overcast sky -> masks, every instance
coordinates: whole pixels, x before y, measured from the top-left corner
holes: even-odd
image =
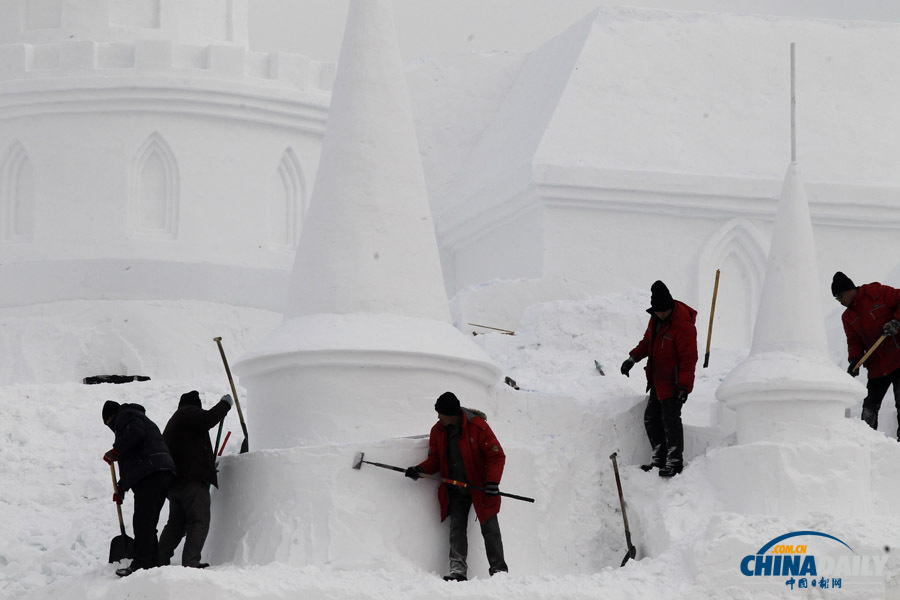
[[[406,57],[475,51],[505,50],[530,51],[560,32],[598,6],[620,4],[593,0],[394,0],[396,22],[401,50]],[[303,54],[319,60],[337,61],[349,0],[250,0],[250,38],[253,49],[264,51],[280,50]],[[900,22],[900,0],[631,0],[621,4],[657,8],[840,19]]]

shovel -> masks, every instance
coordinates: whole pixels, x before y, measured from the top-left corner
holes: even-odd
[[[635,558],[636,554],[636,548],[632,543],[626,512],[625,502],[623,495],[621,483],[616,461],[617,453],[616,451],[609,457],[612,461],[617,485],[619,498],[624,522],[627,550],[620,566],[624,566],[629,559]]]
[[[126,534],[122,512],[121,505],[116,503],[119,524],[121,533],[113,538],[110,545],[109,559],[109,563],[114,563],[124,559],[128,559],[133,558],[134,540]],[[118,494],[118,486],[114,463],[110,463],[110,469],[112,477],[113,488]]]
[[[218,347],[224,366],[230,386],[244,436],[240,449],[241,454],[248,452],[248,434],[240,404],[232,376],[224,350],[221,341],[222,337],[215,337],[214,340]],[[220,424],[219,431],[217,437],[217,446],[216,451],[218,451],[218,440],[221,433],[224,420]]]
[[[442,477],[437,474],[432,474],[420,473],[419,476],[425,478],[464,488],[485,491],[486,488],[478,486],[470,485],[466,483]],[[354,458],[353,469],[360,470],[363,463],[369,464],[402,473],[406,473],[406,469],[399,467],[376,462],[365,461],[363,452],[358,452]],[[504,492],[498,492],[499,495],[519,500],[534,503],[535,499]]]

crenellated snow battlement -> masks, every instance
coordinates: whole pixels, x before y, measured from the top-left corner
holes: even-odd
[[[256,52],[232,43],[201,45],[176,43],[166,40],[147,40],[104,42],[85,40],[73,40],[41,44],[19,43],[0,45],[0,82],[23,80],[40,80],[77,77],[123,78],[150,75],[172,77],[206,78],[248,84],[329,92],[333,80],[335,65],[313,60],[304,56],[280,52]]]

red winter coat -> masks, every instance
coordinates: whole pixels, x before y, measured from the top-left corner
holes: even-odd
[[[900,319],[900,290],[874,282],[859,287],[857,295],[850,307],[846,308],[842,315],[842,321],[848,344],[848,358],[852,361],[858,361],[878,338],[882,335],[884,324],[893,319]],[[868,359],[864,364],[870,377],[881,377],[887,375],[900,367],[900,343],[896,337],[888,337]]]
[[[676,387],[683,388],[690,394],[694,383],[695,367],[698,359],[697,336],[695,324],[697,312],[686,304],[676,300],[672,314],[662,323],[655,316],[651,317],[643,338],[629,354],[636,362],[648,357],[645,369],[648,382],[647,390],[654,389],[657,397],[661,400],[672,398],[676,395]]]
[[[505,464],[505,454],[496,437],[484,418],[483,414],[463,407],[461,423],[462,430],[459,440],[461,454],[465,468],[468,485],[483,487],[486,482],[500,482]],[[439,420],[432,428],[430,434],[428,458],[419,465],[427,474],[440,473],[442,477],[449,478],[449,468],[447,452],[448,433]],[[471,495],[478,522],[483,523],[499,513],[501,496],[487,496],[483,491],[471,489]],[[448,484],[442,483],[438,490],[442,521],[447,518],[449,509]]]

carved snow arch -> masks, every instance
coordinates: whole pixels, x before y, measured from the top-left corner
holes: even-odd
[[[306,210],[306,196],[305,183],[300,163],[293,149],[289,147],[284,151],[274,174],[269,202],[268,219],[270,243],[274,248],[291,251],[295,250],[302,227],[302,220]]]
[[[173,153],[168,145],[158,133],[153,132],[132,157],[130,168],[130,233],[145,237],[168,238],[172,239],[177,236],[180,180],[178,165]]]
[[[715,270],[721,269],[714,320],[712,346],[750,348],[766,268],[768,242],[755,225],[747,219],[737,218],[729,221],[713,234],[702,249],[698,263],[699,298],[701,298],[701,314],[709,315],[715,279]],[[701,327],[698,323],[698,333],[701,333],[700,345],[705,347],[708,330],[708,320]]]
[[[0,237],[3,241],[22,242],[32,240],[35,226],[35,179],[33,165],[23,145],[15,140],[6,152],[0,165],[0,207],[2,219],[2,229],[0,229]]]

